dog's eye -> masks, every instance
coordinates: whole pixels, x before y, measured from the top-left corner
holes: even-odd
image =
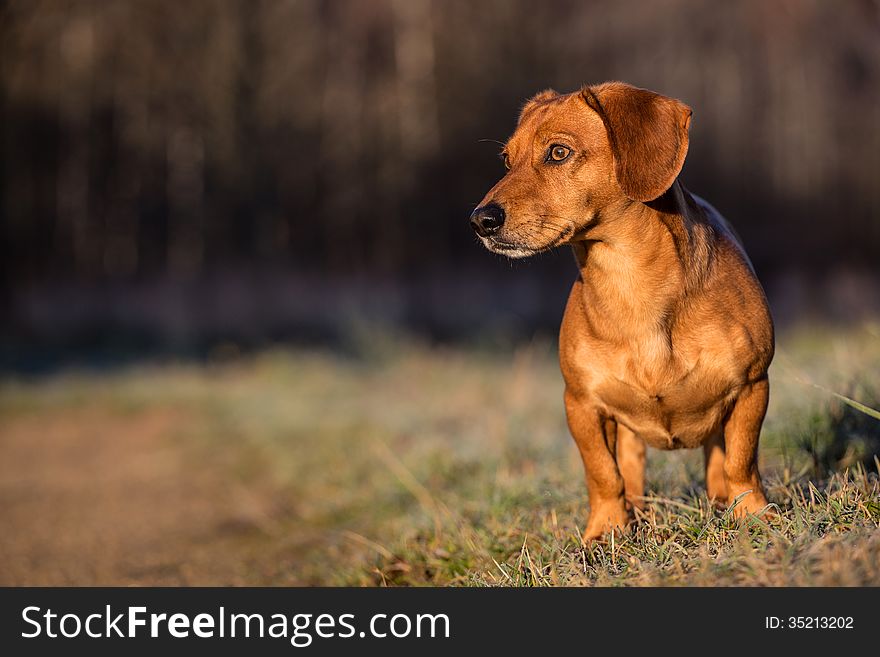
[[[547,159],[548,162],[561,162],[567,159],[571,153],[571,149],[565,146],[557,144],[553,144],[548,150]]]
[[[500,156],[506,169],[509,170],[511,169],[509,155],[506,153],[501,153]]]

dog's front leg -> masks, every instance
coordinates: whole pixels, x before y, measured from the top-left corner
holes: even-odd
[[[624,529],[629,519],[625,505],[624,482],[615,459],[616,439],[616,424],[613,420],[603,417],[594,406],[576,396],[567,390],[565,396],[565,403],[568,425],[580,452],[584,465],[590,505],[590,514],[584,534],[584,541],[592,541],[617,528]]]
[[[769,384],[766,377],[756,382],[745,387],[736,400],[723,428],[725,446],[723,467],[727,485],[728,504],[732,504],[738,496],[748,492],[739,502],[734,510],[735,515],[744,516],[750,513],[761,513],[767,503],[757,464],[759,434],[767,407],[769,392]]]
[[[724,438],[720,430],[707,439],[703,446],[705,462],[705,478],[708,497],[718,506],[724,506],[728,501],[728,489],[727,480],[724,470],[725,455]]]
[[[644,441],[631,430],[618,422],[617,427],[617,463],[624,480],[625,496],[628,507],[644,509],[646,446]]]

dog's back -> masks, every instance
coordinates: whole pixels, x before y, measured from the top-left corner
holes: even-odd
[[[723,233],[727,234],[731,240],[739,249],[744,259],[754,274],[755,272],[754,267],[746,252],[742,239],[731,223],[712,205],[704,199],[688,190],[688,192],[694,200],[712,226]]]

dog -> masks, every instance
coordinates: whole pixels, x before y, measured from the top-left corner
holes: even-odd
[[[507,171],[471,214],[470,224],[488,250],[519,259],[569,243],[580,271],[568,298],[559,337],[559,358],[565,385],[564,400],[568,425],[584,463],[590,508],[583,540],[589,542],[628,527],[634,507],[643,508],[646,444],[659,449],[704,448],[707,495],[720,505],[732,505],[735,516],[770,513],[757,464],[758,440],[769,397],[768,368],[774,355],[774,328],[765,295],[736,232],[710,204],[687,191],[678,179],[688,150],[691,108],[675,99],[619,82],[607,82],[562,95],[550,89],[537,94],[523,105],[516,128],[501,153]]]

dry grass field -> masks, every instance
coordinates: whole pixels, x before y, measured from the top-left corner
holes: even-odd
[[[628,534],[607,544],[584,547],[579,540],[587,502],[581,467],[564,422],[561,381],[552,342],[472,347],[440,347],[378,332],[359,337],[344,353],[288,348],[241,356],[226,347],[205,362],[163,362],[107,370],[73,369],[38,378],[3,375],[0,389],[0,585],[456,585],[477,586],[620,585],[880,585],[880,488],[877,467],[880,421],[870,415],[880,404],[880,325],[869,323],[845,329],[808,326],[783,332],[771,374],[772,400],[762,438],[761,462],[770,498],[781,511],[775,522],[739,522],[709,506],[702,481],[700,452],[648,453],[649,505]],[[832,391],[866,405],[861,411],[833,396]]]

